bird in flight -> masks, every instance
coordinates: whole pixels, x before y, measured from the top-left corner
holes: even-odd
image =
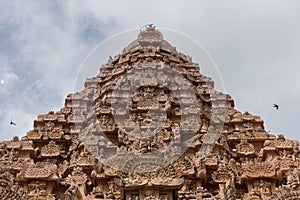
[[[16,125],[16,123],[14,123],[11,119],[10,124],[11,125]]]
[[[273,106],[277,111],[279,109],[279,105],[277,104],[273,104]]]

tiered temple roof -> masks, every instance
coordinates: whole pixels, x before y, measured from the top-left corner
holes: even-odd
[[[26,200],[71,200],[124,199],[129,200],[148,199],[169,200],[174,199],[225,200],[273,200],[300,199],[300,157],[298,141],[285,139],[283,135],[275,136],[265,131],[263,119],[247,112],[243,113],[234,108],[234,102],[230,95],[215,91],[213,79],[200,73],[199,65],[193,62],[191,57],[178,52],[171,44],[164,40],[163,35],[154,26],[150,25],[140,31],[138,38],[127,46],[122,53],[110,59],[102,66],[98,75],[87,79],[83,90],[66,97],[64,106],[60,111],[39,115],[35,121],[33,129],[20,139],[16,136],[10,141],[0,142],[0,199],[11,200],[21,199]]]

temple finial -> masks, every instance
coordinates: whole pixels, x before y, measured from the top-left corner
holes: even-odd
[[[141,27],[140,30],[141,31],[147,31],[152,30],[156,30],[156,26],[154,24],[150,23],[148,24],[147,24]]]

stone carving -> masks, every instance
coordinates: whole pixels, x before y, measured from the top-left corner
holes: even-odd
[[[35,181],[28,184],[28,196],[46,196],[47,194],[47,186],[46,182],[39,181]]]
[[[279,168],[279,161],[276,159],[278,158],[271,158],[265,161],[261,161],[258,159],[256,159],[244,162],[242,165],[242,173],[243,171],[242,177],[243,179],[254,178],[273,178],[276,176],[276,172]]]
[[[50,141],[49,144],[43,147],[42,146],[41,152],[41,156],[46,157],[55,157],[60,155],[60,149],[58,145],[55,145],[57,144],[53,141]]]
[[[66,184],[70,186],[69,187],[64,194],[64,199],[70,200],[75,199],[84,199],[85,197],[85,184],[87,181],[87,175],[83,172],[83,168],[81,167],[78,167],[74,168],[72,173],[67,176],[66,180]]]
[[[247,112],[242,113],[234,108],[234,102],[230,96],[216,91],[212,79],[201,74],[197,63],[193,63],[191,57],[178,52],[152,24],[141,29],[137,39],[128,45],[121,54],[109,58],[108,62],[101,67],[99,75],[86,80],[84,90],[66,96],[64,107],[57,112],[52,111],[38,116],[34,123],[34,127],[22,138],[15,137],[10,141],[0,142],[0,199],[14,200],[18,199],[31,200],[94,200],[99,199],[132,200],[149,199],[170,200],[174,199],[225,200],[271,200],[300,199],[300,162],[299,141],[285,139],[283,135],[275,136],[265,131],[262,119]],[[119,107],[112,107],[117,103],[121,103]],[[191,98],[190,92],[194,94],[196,98]],[[140,86],[132,90],[133,86]],[[124,74],[129,75],[125,79]]]
[[[83,168],[79,167],[75,167],[71,175],[70,173],[66,179],[66,183],[69,185],[73,185],[71,184],[75,183],[79,185],[85,184],[87,180],[87,175],[83,172]]]
[[[0,171],[0,198],[3,199],[10,200],[21,199],[28,200],[27,195],[23,188],[24,187],[22,187],[16,183],[14,183],[14,175],[9,172],[9,171],[2,169]]]
[[[248,140],[242,140],[240,144],[237,145],[237,153],[243,156],[247,156],[252,155],[255,153],[255,148],[253,144],[250,144],[246,141]]]
[[[21,180],[32,180],[36,179],[52,181],[58,180],[57,171],[57,165],[52,162],[48,160],[40,162],[34,163],[33,160],[27,160],[24,164],[22,169],[20,172],[17,177]]]

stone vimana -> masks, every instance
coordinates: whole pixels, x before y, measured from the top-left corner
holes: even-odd
[[[39,115],[34,122],[33,129],[20,139],[16,136],[10,141],[0,142],[0,199],[7,200],[96,200],[100,199],[121,200],[172,200],[177,199],[188,200],[273,200],[300,199],[300,157],[298,141],[285,139],[283,135],[275,136],[266,132],[262,119],[247,112],[243,113],[234,108],[234,102],[229,95],[216,91],[212,79],[200,73],[199,64],[193,63],[191,57],[178,52],[171,44],[164,40],[163,35],[151,24],[139,31],[138,37],[125,48],[122,53],[112,58],[100,68],[100,72],[96,77],[86,79],[84,90],[66,96],[64,107],[60,110]]]

